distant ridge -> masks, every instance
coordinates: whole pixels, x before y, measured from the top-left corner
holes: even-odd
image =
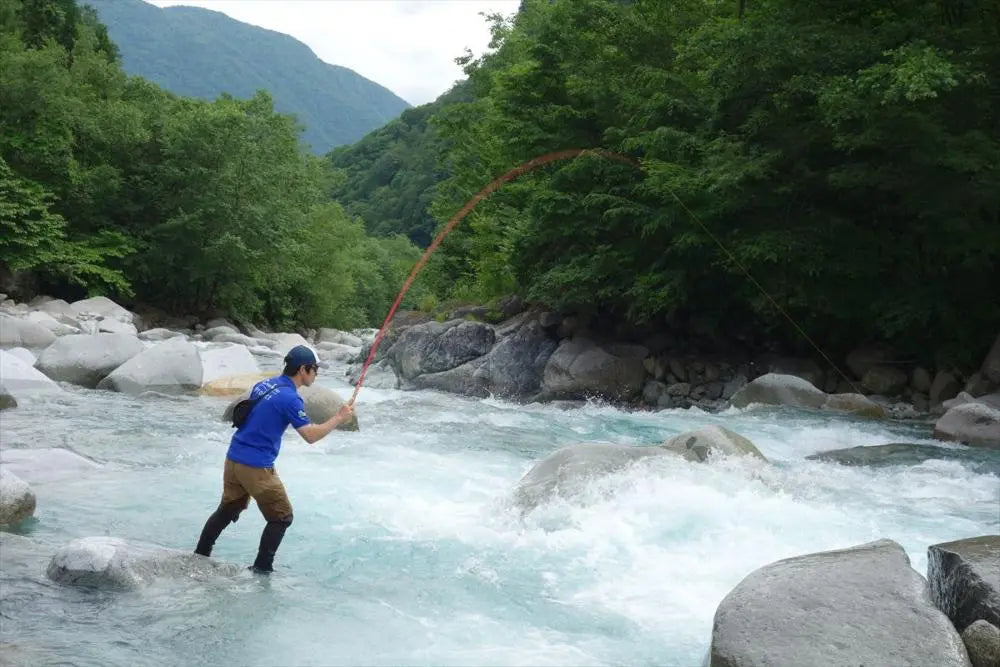
[[[277,111],[295,114],[306,129],[301,137],[314,153],[322,154],[337,146],[352,143],[396,117],[411,105],[386,88],[363,77],[352,70],[321,61],[309,47],[290,36],[237,21],[219,12],[200,8],[179,6],[160,8],[139,0],[82,0],[94,7],[120,51],[125,71],[148,79],[177,94],[212,100],[224,92],[239,98],[251,97],[260,88],[272,93]]]

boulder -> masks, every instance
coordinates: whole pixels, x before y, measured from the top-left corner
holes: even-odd
[[[214,336],[212,340],[217,343],[234,343],[247,346],[249,348],[261,347],[272,348],[277,344],[274,340],[261,338],[254,338],[243,334],[235,333],[225,333]]]
[[[9,394],[17,398],[30,394],[35,394],[61,392],[62,390],[54,381],[17,356],[12,354],[5,350],[0,350],[0,383]]]
[[[1000,475],[1000,459],[983,449],[940,447],[931,445],[902,443],[890,443],[881,445],[855,447],[823,451],[807,456],[806,459],[834,462],[849,466],[864,466],[875,467],[917,465],[927,460],[953,460],[968,466],[977,473]]]
[[[477,322],[454,320],[446,323],[428,322],[407,328],[392,345],[386,355],[402,380],[411,380],[421,375],[436,373],[452,369],[489,352],[496,339],[494,329],[489,325]]]
[[[245,346],[231,343],[217,343],[198,348],[198,354],[202,368],[201,385],[223,378],[235,375],[243,375],[260,373],[260,369],[256,361]]]
[[[360,348],[363,344],[362,338],[355,334],[328,328],[320,328],[317,334],[317,343],[332,343],[344,345],[351,347],[356,347]]]
[[[232,375],[214,379],[202,385],[199,391],[200,394],[211,396],[236,396],[247,395],[252,387],[259,381],[275,376],[273,372],[257,372],[252,373]]]
[[[154,328],[142,332],[138,334],[138,338],[141,340],[156,342],[179,337],[183,338],[186,334],[164,328]]]
[[[905,551],[896,543],[885,539],[841,550],[823,552],[781,560],[752,572],[723,599],[715,613],[710,652],[710,667],[745,667],[765,665],[825,665],[897,667],[920,665],[966,667],[970,665],[963,642],[948,618],[932,605],[924,579],[912,569]]]
[[[58,339],[43,351],[36,365],[38,369],[53,379],[92,388],[118,367],[144,350],[145,346],[135,335],[100,333],[98,334],[77,334],[64,336]]]
[[[1000,629],[985,620],[977,620],[966,628],[961,635],[967,649],[973,667],[997,667],[1000,663]]]
[[[94,319],[105,318],[118,320],[119,322],[133,324],[136,319],[135,314],[104,296],[98,296],[73,302],[70,306],[78,316],[88,316]]]
[[[0,469],[0,525],[6,524],[11,525],[19,523],[33,515],[36,505],[36,498],[29,485],[19,477],[5,467]]]
[[[28,321],[38,324],[47,329],[56,336],[61,336],[79,333],[79,328],[75,326],[60,321],[48,313],[43,311],[32,311],[24,318]]]
[[[767,460],[750,440],[721,426],[712,425],[693,431],[685,432],[668,440],[661,446],[666,450],[676,453],[689,461],[702,462],[707,461],[710,455],[733,456],[750,456],[765,461]]]
[[[848,368],[856,378],[862,378],[866,374],[868,370],[874,366],[891,360],[891,354],[887,349],[879,347],[863,347],[851,351],[846,357],[845,362]]]
[[[31,366],[36,366],[37,358],[32,352],[26,348],[20,347],[16,347],[7,349],[8,353],[20,359],[27,364]]]
[[[588,338],[578,336],[571,339],[564,339],[548,359],[542,377],[541,393],[548,399],[579,399],[598,396],[613,400],[628,400],[640,394],[645,381],[646,373],[643,363],[648,353],[646,348],[636,345],[617,345],[604,348]]]
[[[971,402],[958,405],[950,409],[935,423],[933,437],[941,440],[962,442],[974,446],[980,446],[1000,448],[1000,411],[984,403],[978,402]]]
[[[134,589],[160,578],[204,578],[212,576],[234,576],[244,571],[242,566],[220,562],[185,551],[111,537],[96,536],[77,539],[62,547],[52,558],[47,569],[47,576],[54,581],[64,584],[113,589]]]
[[[208,328],[201,333],[202,339],[209,341],[214,340],[218,337],[224,335],[240,335],[240,332],[235,327],[226,325],[219,325]]]
[[[888,365],[878,364],[869,368],[861,378],[861,384],[872,393],[887,396],[898,396],[908,384],[908,378],[906,373],[898,367]]]
[[[25,319],[0,313],[0,347],[6,348],[11,347],[43,348],[50,344],[56,339],[56,335],[41,324]]]
[[[101,317],[96,320],[97,329],[95,333],[103,333],[124,334],[137,336],[138,330],[136,326],[130,322],[125,322],[113,317]]]
[[[770,373],[795,376],[805,380],[816,387],[822,387],[824,379],[824,373],[821,367],[812,359],[771,355],[764,355],[756,360],[758,368],[762,369],[762,374]]]
[[[319,349],[319,358],[325,361],[342,362],[347,362],[356,358],[360,352],[360,347],[352,347],[338,343],[324,342],[317,345]]]
[[[998,334],[985,358],[981,367],[981,373],[992,382],[996,384],[1000,384],[1000,334]]]
[[[259,335],[248,329],[248,334],[255,338],[261,338],[273,340],[274,344],[273,348],[275,353],[283,358],[292,348],[298,345],[303,345],[310,348],[315,354],[318,350],[299,334],[295,333],[277,333],[266,335]]]
[[[820,408],[827,402],[828,396],[809,382],[796,376],[775,374],[768,373],[755,379],[735,393],[730,400],[733,407],[743,408],[753,404],[780,405],[804,408]]]
[[[45,313],[51,316],[59,322],[70,326],[74,326],[78,313],[70,304],[61,299],[51,299],[40,303],[32,305],[33,312],[38,312]]]
[[[610,474],[623,469],[634,462],[648,457],[674,455],[662,447],[641,447],[613,444],[590,443],[563,447],[537,463],[522,477],[513,493],[514,504],[526,513],[555,495],[570,497],[585,488],[588,481],[596,477]]]
[[[1000,628],[1000,535],[987,535],[934,545],[928,548],[928,579],[931,598],[940,610],[949,617],[957,630],[961,631],[976,620],[982,619]]]
[[[0,466],[31,484],[41,484],[68,479],[75,479],[100,469],[100,464],[67,449],[61,448],[44,448],[18,449],[5,448],[0,450]]]
[[[519,328],[511,331],[497,343],[487,354],[448,371],[422,375],[414,379],[408,386],[434,389],[475,396],[484,396],[492,395],[503,398],[528,398],[537,394],[541,386],[544,369],[552,353],[557,346],[537,321],[531,321]]]
[[[939,371],[935,376],[929,394],[930,403],[932,407],[938,406],[944,401],[953,398],[962,390],[963,386],[958,379],[953,373],[946,371]]]
[[[364,387],[382,389],[398,389],[400,386],[400,382],[391,364],[388,360],[384,359],[378,362],[374,362],[369,366],[364,379]],[[357,385],[363,363],[358,363],[350,366],[348,372],[348,382],[353,385]]]
[[[1,383],[0,385],[0,410],[13,408],[17,407],[17,401]]]
[[[320,423],[334,417],[344,403],[343,399],[332,390],[314,383],[311,387],[299,387],[299,392],[302,397],[307,415],[312,422]],[[349,431],[358,431],[357,416],[352,421],[338,426],[336,430]]]
[[[860,416],[879,418],[884,418],[886,414],[885,408],[861,394],[852,393],[829,394],[821,407],[825,410],[851,413]]]
[[[159,343],[133,357],[113,371],[98,384],[98,388],[133,394],[138,394],[147,391],[175,394],[199,389],[202,385],[202,364],[196,345],[181,338],[172,338]]]

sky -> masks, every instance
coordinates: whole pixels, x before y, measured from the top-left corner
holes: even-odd
[[[508,15],[516,11],[520,0],[146,0],[157,6],[188,5],[220,11],[237,20],[290,35],[309,46],[318,57],[328,63],[346,67],[387,88],[414,106],[434,100],[465,75],[453,59],[464,54],[466,47],[478,56],[487,50],[489,39],[488,25],[480,14],[497,12]]]

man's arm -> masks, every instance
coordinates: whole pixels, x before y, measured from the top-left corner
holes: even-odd
[[[333,417],[326,421],[318,424],[310,423],[296,429],[297,431],[306,442],[312,444],[318,441],[327,435],[339,425],[350,421],[354,416],[354,409],[352,405],[344,404]]]

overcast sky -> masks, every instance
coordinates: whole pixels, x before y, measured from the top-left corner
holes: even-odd
[[[453,60],[469,48],[478,56],[487,49],[490,33],[480,12],[510,14],[517,10],[520,0],[146,0],[160,7],[175,5],[197,6],[222,12],[237,20],[291,35],[311,48],[319,58],[329,63],[346,67],[387,88],[415,106],[432,101],[465,75]]]

